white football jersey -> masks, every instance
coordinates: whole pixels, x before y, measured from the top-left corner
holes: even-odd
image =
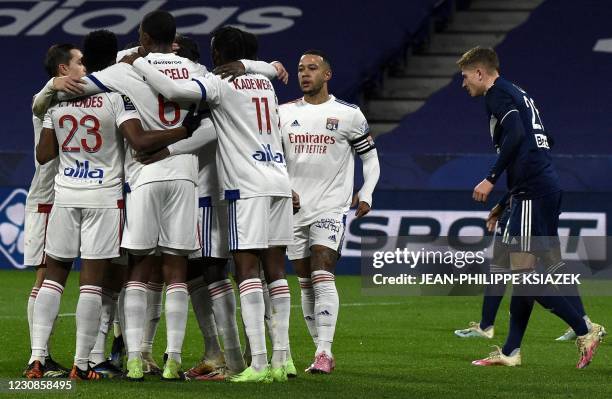
[[[145,79],[129,65],[124,63],[118,63],[100,71],[86,76],[103,91],[116,91],[127,95],[134,103],[142,121],[145,130],[163,130],[180,126],[192,103],[187,101],[179,102],[168,101],[146,83]],[[197,184],[198,172],[197,157],[193,154],[182,154],[169,157],[149,165],[140,164],[134,160],[132,148],[128,148],[125,157],[125,167],[126,179],[132,189],[148,182],[172,180],[189,180]],[[171,53],[150,53],[145,57],[151,65],[172,79],[179,81],[189,81],[193,78],[201,76],[203,69],[200,65]]]
[[[212,197],[213,203],[217,203],[221,199],[220,192],[221,190],[219,184],[217,167],[216,163],[217,141],[215,140],[200,148],[198,154],[199,164],[198,187],[198,193],[199,197]]]
[[[37,213],[39,204],[52,204],[54,200],[54,179],[58,169],[58,158],[52,160],[44,165],[39,164],[34,156],[35,166],[35,171],[28,193],[26,201],[26,209]],[[43,121],[37,117],[33,115],[34,141],[34,152],[38,144],[43,126]]]
[[[205,77],[194,80],[201,85],[212,113],[212,119],[218,138],[216,162],[223,198],[232,199],[266,196],[290,197],[291,193],[279,127],[278,104],[273,86],[268,78],[258,74],[248,74],[240,77],[231,82],[221,79],[216,75],[209,73]]]
[[[369,133],[368,123],[359,107],[330,96],[329,100],[322,104],[312,105],[301,99],[281,105],[279,109],[283,142],[292,189],[300,196],[301,209],[294,216],[294,226],[310,225],[322,212],[333,211],[344,213],[348,211],[352,200],[354,181],[354,153],[363,154],[375,147]]]
[[[132,119],[139,119],[139,115],[130,99],[117,93],[103,93],[69,101],[63,101],[49,109],[43,127],[54,129],[59,147],[59,170],[55,179],[55,206],[66,207],[101,208],[116,208],[118,202],[122,197],[124,140],[118,128],[123,122]]]

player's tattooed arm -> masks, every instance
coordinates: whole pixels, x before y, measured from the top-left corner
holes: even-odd
[[[37,146],[36,147],[36,159],[39,164],[43,165],[50,161],[58,156],[59,152],[59,146],[55,132],[53,129],[43,128],[41,132],[40,138]]]

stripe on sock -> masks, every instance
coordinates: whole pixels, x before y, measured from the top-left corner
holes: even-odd
[[[148,282],[147,284],[147,288],[152,291],[161,292],[163,289],[164,284],[162,283]]]
[[[139,290],[145,292],[147,287],[145,283],[140,282],[136,281],[129,281],[125,287],[127,291],[127,289],[134,290]]]
[[[239,284],[240,297],[241,296],[254,292],[263,292],[262,284],[260,279],[248,279]]]
[[[172,293],[175,292],[179,292],[183,291],[186,293],[188,293],[187,283],[174,283],[168,285],[166,290],[166,294]]]
[[[59,284],[59,283],[49,280],[44,280],[42,285],[41,288],[45,288],[58,292],[60,295],[64,293],[63,292],[64,287]]]
[[[219,281],[211,284],[207,287],[210,295],[212,299],[218,298],[233,292],[233,287],[231,283],[228,279],[224,279],[226,280]]]

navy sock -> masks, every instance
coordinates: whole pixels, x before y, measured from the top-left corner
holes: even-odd
[[[516,349],[520,348],[523,337],[525,333],[532,310],[534,302],[534,298],[530,296],[521,296],[520,287],[516,287],[514,287],[515,292],[513,294],[510,305],[510,324],[509,333],[505,343],[502,349],[502,353],[507,356],[508,356]],[[520,295],[514,295],[515,293]]]
[[[506,286],[505,284],[500,284],[496,285],[486,286],[483,300],[481,321],[480,322],[480,328],[484,330],[494,325],[497,313],[505,292]]]
[[[574,331],[579,336],[583,335],[588,333],[588,327],[584,319],[566,298],[562,296],[539,296],[535,298],[542,306],[565,321]]]
[[[580,316],[580,317],[584,318],[586,316],[586,312],[584,308],[583,303],[580,296],[578,295],[573,295],[571,296],[565,296],[565,298],[572,306]]]

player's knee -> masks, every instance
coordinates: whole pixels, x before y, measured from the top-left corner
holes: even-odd
[[[537,259],[535,255],[527,252],[515,252],[510,254],[510,265],[513,272],[530,272],[535,270],[536,262]]]
[[[311,266],[311,271],[320,270],[324,270],[333,272],[335,268],[338,258],[338,252],[332,249],[322,245],[314,245],[310,247],[311,252],[311,256],[310,260]]]

